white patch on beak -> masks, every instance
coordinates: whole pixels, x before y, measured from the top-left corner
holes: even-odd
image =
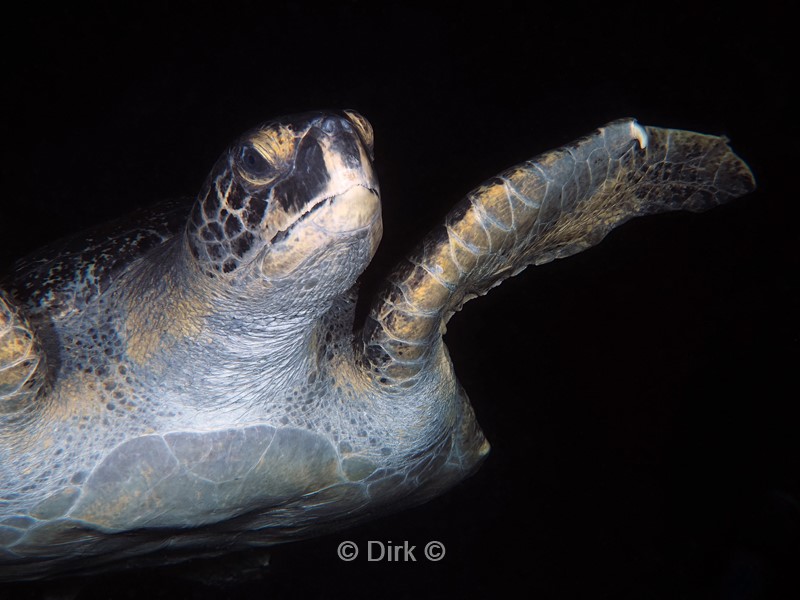
[[[378,185],[363,146],[359,144],[360,160],[354,161],[352,156],[344,157],[332,148],[328,140],[322,135],[319,140],[329,178],[328,185],[319,194],[317,200],[307,206],[305,211],[274,236],[262,263],[262,272],[266,279],[276,280],[286,277],[308,262],[320,260],[323,255],[331,256],[338,252],[353,252],[356,246],[361,247],[350,257],[341,256],[343,272],[356,268],[356,263],[367,259],[363,265],[359,265],[356,272],[360,273],[374,254],[382,234],[381,207]]]
[[[371,225],[380,213],[380,200],[376,192],[358,184],[341,194],[326,201],[327,206],[322,207],[309,216],[309,223],[330,234],[339,234],[359,230]]]

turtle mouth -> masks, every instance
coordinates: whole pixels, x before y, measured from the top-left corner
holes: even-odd
[[[278,231],[270,240],[270,244],[274,245],[281,242],[288,237],[296,226],[322,207],[331,203],[335,196],[329,196],[318,201],[302,212],[299,217],[286,228]]]
[[[313,269],[318,264],[328,265],[314,276],[318,278],[336,277],[357,269],[359,273],[367,265],[359,266],[366,258],[367,262],[373,256],[382,233],[380,198],[378,188],[356,182],[340,193],[323,197],[312,203],[307,204],[305,210],[290,224],[273,235],[261,261],[261,273],[268,280],[284,279],[305,265]]]
[[[275,233],[270,240],[270,246],[280,243],[290,236],[294,229],[300,224],[313,219],[314,215],[323,207],[329,207],[332,211],[336,211],[335,203],[363,205],[365,211],[373,214],[364,222],[364,214],[346,215],[346,217],[354,217],[355,226],[342,228],[336,225],[335,221],[331,224],[317,223],[317,226],[329,233],[341,234],[354,232],[371,227],[378,215],[378,211],[374,211],[370,201],[364,201],[360,198],[354,198],[354,196],[362,196],[367,193],[377,203],[380,194],[376,188],[358,184],[341,193],[322,198],[309,206],[287,227]],[[350,213],[354,212],[353,207],[349,206]]]

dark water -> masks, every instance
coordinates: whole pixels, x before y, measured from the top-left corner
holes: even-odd
[[[424,506],[332,536],[275,549],[264,577],[213,587],[170,570],[87,578],[47,588],[27,585],[0,586],[0,598],[38,598],[54,591],[78,598],[461,598],[511,595],[520,587],[535,598],[781,598],[779,590],[798,585],[799,501],[796,422],[790,413],[796,397],[798,280],[795,115],[790,113],[788,85],[798,68],[780,10],[761,5],[718,10],[689,3],[558,9],[531,3],[523,10],[498,5],[440,11],[351,1],[323,8],[287,3],[219,5],[211,9],[26,9],[4,39],[4,97],[0,261],[3,265],[41,243],[159,199],[193,194],[222,149],[244,129],[277,114],[324,107],[354,107],[372,121],[384,204],[385,240],[365,281],[366,289],[467,190],[506,166],[575,138],[616,117],[635,116],[643,123],[725,134],[756,172],[758,193],[702,216],[671,215],[629,224],[590,252],[527,272],[477,301],[451,321],[447,338],[453,359],[494,450],[482,470],[451,493]],[[374,561],[341,562],[335,552],[343,540],[423,547],[432,540],[443,542],[447,555],[439,561]]]

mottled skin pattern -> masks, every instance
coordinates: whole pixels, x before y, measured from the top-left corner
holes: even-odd
[[[311,536],[438,495],[475,470],[489,449],[457,380],[441,337],[448,319],[465,302],[529,266],[572,254],[599,242],[610,229],[636,215],[680,209],[702,210],[752,190],[752,174],[719,137],[642,127],[629,120],[616,122],[575,143],[514,167],[472,192],[388,279],[361,331],[354,328],[355,281],[374,255],[382,231],[378,185],[371,167],[372,129],[362,116],[346,112],[305,114],[272,121],[243,136],[217,163],[192,207],[168,204],[151,213],[50,248],[20,264],[0,299],[0,580],[32,579],[139,562],[176,560]]]

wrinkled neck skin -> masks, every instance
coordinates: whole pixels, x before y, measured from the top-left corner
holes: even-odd
[[[311,274],[294,279],[266,281],[255,266],[223,281],[210,277],[197,268],[183,241],[171,244],[140,263],[118,286],[125,312],[128,358],[147,380],[175,387],[171,390],[188,405],[202,409],[223,409],[238,412],[297,385],[313,367],[310,363],[323,318],[351,284],[347,281],[331,282],[319,281]],[[325,263],[335,259],[335,248],[309,262]]]
[[[337,365],[351,376],[359,377],[352,355],[353,317],[349,291],[359,275],[357,261],[342,260],[342,254],[351,254],[367,241],[357,239],[312,255],[289,277],[267,280],[255,266],[225,280],[209,277],[198,268],[183,242],[174,242],[147,257],[121,281],[117,288],[123,306],[128,361],[137,374],[137,380],[150,385],[154,395],[167,392],[178,401],[207,415],[217,409],[224,410],[226,420],[256,416],[266,405],[280,403],[297,389],[307,385],[310,375],[326,368],[326,346],[338,344],[336,361],[347,360],[348,365]]]
[[[424,486],[412,493],[419,501],[451,485],[477,464],[485,449],[467,398],[456,380],[449,357],[440,338],[431,354],[436,366],[410,388],[390,386],[365,365],[353,333],[355,298],[351,289],[358,272],[337,273],[325,283],[318,274],[332,271],[336,265],[359,265],[354,261],[341,260],[338,252],[353,253],[347,246],[314,257],[306,276],[300,270],[284,281],[250,277],[223,286],[179,263],[192,259],[187,252],[171,262],[154,255],[131,273],[125,288],[126,319],[143,320],[138,333],[128,328],[128,361],[144,394],[172,407],[182,407],[161,418],[160,429],[205,431],[252,423],[320,432],[346,456],[352,453],[371,468],[408,469],[420,461],[454,461],[454,465],[439,473],[436,485]],[[171,277],[195,277],[195,281],[170,281]],[[155,345],[149,356],[146,341]]]
[[[441,337],[431,358],[438,364],[411,389],[388,386],[365,366],[354,343],[353,325],[355,298],[351,290],[359,272],[342,272],[322,281],[318,273],[330,272],[338,265],[359,265],[356,261],[342,260],[340,253],[352,254],[353,249],[345,244],[310,258],[307,270],[300,269],[284,280],[266,281],[251,274],[223,285],[186,264],[193,259],[177,245],[164,251],[181,254],[169,261],[155,253],[135,269],[119,289],[125,289],[126,318],[140,329],[128,326],[128,359],[138,379],[153,398],[167,394],[185,407],[185,413],[175,424],[196,429],[224,427],[236,422],[261,422],[319,430],[330,424],[331,435],[351,436],[358,427],[351,424],[367,416],[370,422],[361,425],[377,438],[393,440],[392,458],[399,461],[409,448],[415,452],[440,442],[466,407]],[[193,281],[179,280],[191,276]]]

